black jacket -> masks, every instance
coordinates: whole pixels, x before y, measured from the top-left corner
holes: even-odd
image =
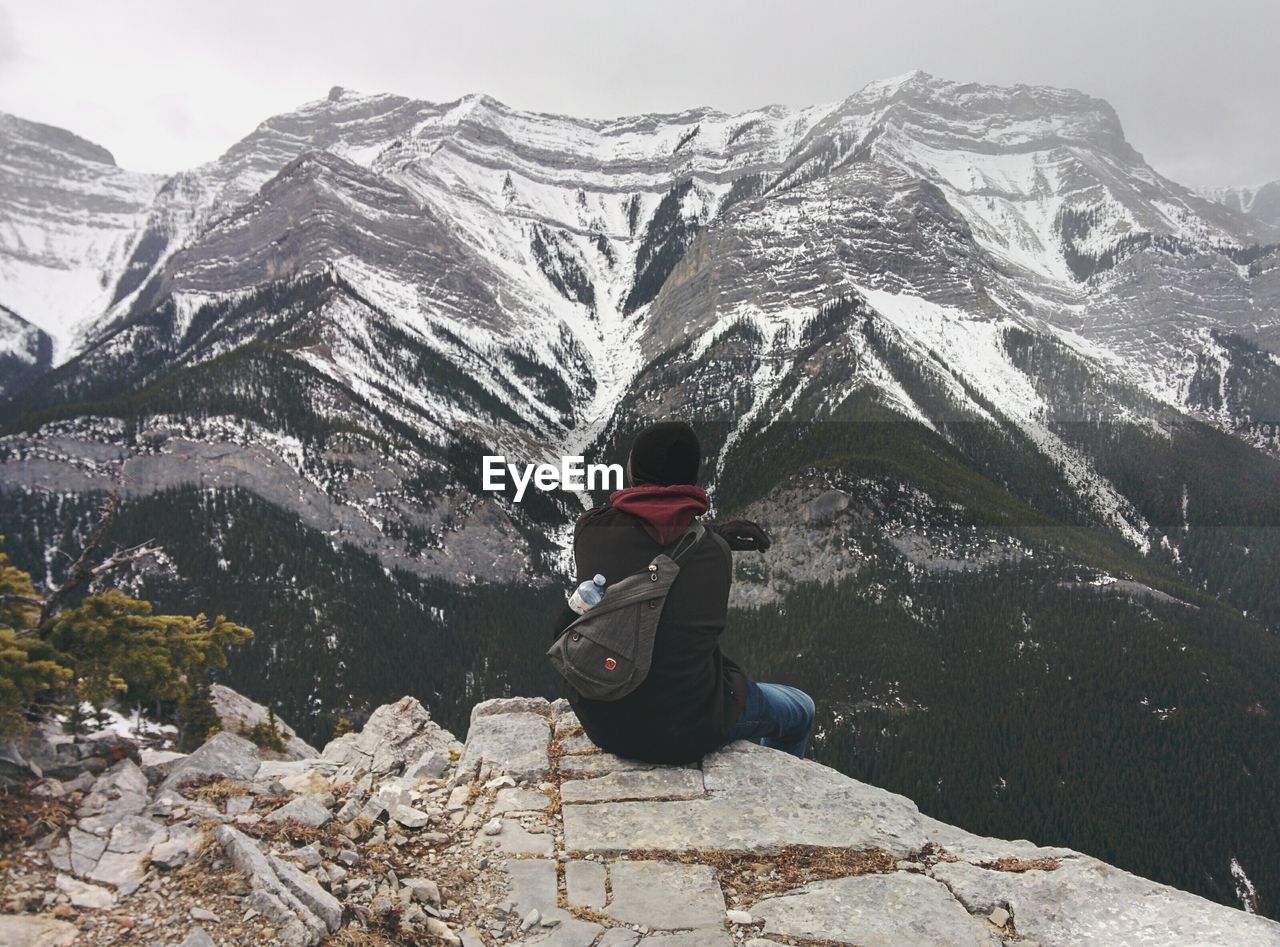
[[[720,651],[719,639],[726,626],[732,564],[730,548],[720,536],[711,530],[682,561],[681,570],[669,592],[657,630],[651,668],[646,680],[634,691],[619,701],[605,702],[585,699],[570,688],[569,700],[591,739],[600,747],[621,756],[659,763],[691,763],[722,744],[745,707],[746,677],[740,668]],[[581,517],[575,530],[574,548],[578,583],[600,573],[613,582],[642,571],[663,548],[648,535],[637,518],[606,505],[589,511]],[[578,616],[566,606],[556,624],[555,638]]]

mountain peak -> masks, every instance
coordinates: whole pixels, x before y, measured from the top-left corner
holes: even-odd
[[[56,152],[82,160],[116,168],[116,162],[112,153],[106,148],[63,128],[29,120],[7,113],[0,112],[0,157],[21,143],[33,145],[50,152]]]

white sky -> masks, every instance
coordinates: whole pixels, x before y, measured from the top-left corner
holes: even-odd
[[[64,127],[109,148],[123,167],[172,172],[214,157],[268,116],[324,95],[332,85],[445,101],[483,91],[516,107],[594,116],[673,110],[703,104],[734,111],[773,102],[798,105],[841,99],[871,80],[918,69],[959,81],[1044,84],[1078,88],[1109,100],[1119,112],[1129,139],[1159,171],[1188,184],[1260,183],[1280,177],[1280,87],[1273,62],[1280,29],[1280,0],[836,0],[769,3],[746,0],[659,0],[531,3],[249,0],[0,0],[0,110]]]

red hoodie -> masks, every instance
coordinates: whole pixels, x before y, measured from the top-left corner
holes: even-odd
[[[648,534],[659,544],[666,545],[678,539],[694,518],[706,512],[709,506],[708,496],[703,488],[693,485],[677,485],[663,486],[646,484],[612,492],[610,502],[615,509],[637,517]]]

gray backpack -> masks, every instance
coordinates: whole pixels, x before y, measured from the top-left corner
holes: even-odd
[[[694,521],[668,552],[661,553],[652,560],[645,571],[629,576],[609,586],[602,601],[570,624],[547,652],[554,667],[583,698],[600,701],[616,701],[632,693],[649,674],[657,628],[670,587],[680,572],[680,561],[703,537],[705,530],[702,524]]]

